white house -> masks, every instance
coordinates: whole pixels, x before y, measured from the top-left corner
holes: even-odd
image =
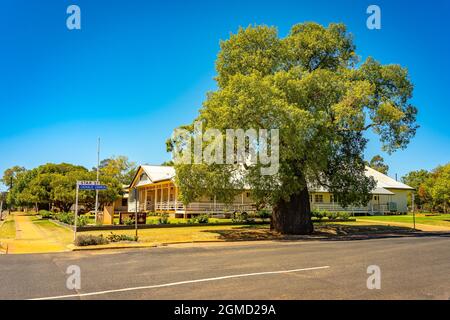
[[[217,214],[227,214],[235,212],[251,212],[256,210],[251,194],[251,190],[243,190],[234,200],[231,204],[220,203],[214,198],[204,196],[185,206],[180,200],[178,194],[178,188],[175,183],[175,171],[173,167],[165,166],[141,165],[138,170],[130,186],[130,191],[128,201],[128,211],[132,211],[166,213],[173,217],[187,217],[204,213]],[[373,177],[377,183],[376,187],[372,192],[372,198],[366,207],[360,207],[351,206],[344,208],[338,204],[333,194],[324,189],[310,190],[311,209],[321,209],[331,211],[347,211],[353,214],[367,214],[406,213],[408,198],[413,188],[395,180],[371,168],[366,167],[366,174]],[[134,189],[137,193],[137,200],[135,194]]]

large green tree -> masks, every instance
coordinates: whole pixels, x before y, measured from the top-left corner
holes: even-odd
[[[84,167],[65,163],[57,164],[49,163],[30,170],[23,170],[19,167],[15,167],[6,170],[4,176],[8,179],[13,178],[13,185],[11,189],[8,193],[8,202],[19,207],[33,207],[37,209],[48,209],[53,207],[63,211],[69,211],[75,201],[76,182],[80,180],[96,180],[96,170],[90,171]],[[100,176],[100,181],[108,186],[107,190],[99,192],[99,202],[101,206],[112,202],[122,194],[122,184],[115,172],[106,170]],[[95,200],[95,192],[91,191],[81,191],[79,197],[80,202],[88,209],[94,208]]]
[[[212,127],[224,133],[226,129],[279,129],[279,171],[274,175],[261,175],[261,163],[243,166],[239,164],[176,164],[177,178],[183,201],[188,202],[203,194],[214,194],[224,201],[230,201],[239,189],[249,184],[256,200],[273,206],[272,229],[287,234],[307,234],[313,231],[309,198],[309,188],[322,185],[335,194],[342,205],[367,203],[370,198],[369,192],[375,185],[373,179],[366,177],[363,155],[367,140],[364,132],[371,130],[379,136],[384,150],[389,153],[406,147],[416,130],[415,124],[417,109],[409,103],[413,90],[407,70],[398,65],[382,65],[371,57],[360,63],[352,38],[343,24],[330,24],[327,28],[315,23],[295,24],[285,38],[279,38],[276,27],[252,26],[245,29],[241,28],[227,40],[221,42],[216,65],[217,90],[208,94],[196,120],[203,122],[202,131]],[[168,144],[169,150],[182,150],[183,146],[178,139],[171,139]],[[193,136],[197,135],[194,124],[182,127],[189,130]]]

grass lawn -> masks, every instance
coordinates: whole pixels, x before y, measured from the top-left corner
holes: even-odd
[[[51,239],[60,243],[67,245],[72,243],[73,239],[73,232],[69,229],[56,224],[51,221],[43,219],[33,219],[33,223],[44,235],[45,233],[46,238]]]
[[[246,235],[244,234],[242,229],[251,230],[250,234],[253,238],[266,233],[265,231],[261,232],[261,230],[268,230],[269,226],[259,226],[259,228],[254,228],[254,226],[196,226],[194,227],[168,228],[142,229],[138,230],[139,242],[160,243],[192,242],[193,241],[208,241],[227,240],[227,235],[236,234]],[[100,235],[107,236],[111,231],[83,231],[80,234]],[[114,230],[113,234],[124,234],[134,236],[135,234],[135,230]]]
[[[161,243],[176,243],[187,242],[210,241],[228,241],[251,240],[277,240],[301,238],[309,239],[310,238],[357,235],[364,235],[378,233],[393,233],[401,231],[411,231],[411,228],[382,225],[370,224],[363,222],[346,222],[330,223],[322,222],[315,224],[315,234],[306,236],[284,236],[275,232],[270,231],[269,225],[250,225],[228,226],[203,226],[171,228],[142,229],[138,230],[139,242],[156,244]],[[111,231],[88,231],[80,232],[80,234],[99,235],[107,236]],[[135,230],[115,230],[113,234],[125,234],[131,236],[135,235]]]
[[[416,214],[416,223],[419,224],[438,226],[450,227],[450,214],[446,214],[431,216],[427,216],[424,214]],[[377,221],[390,222],[409,223],[413,224],[413,217],[411,213],[407,215],[380,216],[365,216],[357,217],[357,220],[362,221]]]
[[[11,214],[10,216],[8,216],[0,228],[0,239],[14,239],[16,234],[16,231],[14,218]]]

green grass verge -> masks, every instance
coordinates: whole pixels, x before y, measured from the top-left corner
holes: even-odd
[[[73,239],[73,232],[69,229],[59,225],[49,220],[43,219],[33,219],[33,224],[41,230],[45,234],[47,239],[52,239],[64,244],[70,244]]]
[[[14,239],[16,235],[16,231],[14,218],[11,216],[10,215],[0,228],[0,239]]]

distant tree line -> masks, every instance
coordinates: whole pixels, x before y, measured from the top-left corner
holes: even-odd
[[[76,185],[76,181],[81,180],[85,180],[96,181],[96,168],[88,169],[82,166],[65,163],[56,164],[52,163],[48,163],[29,170],[20,166],[15,166],[4,171],[1,181],[8,189],[6,196],[6,201],[7,205],[17,208],[32,208],[36,210],[53,210],[66,212],[69,211],[75,202]],[[101,161],[99,168],[100,172],[100,182],[108,186],[108,190],[103,190],[99,192],[99,203],[101,207],[113,202],[123,194],[123,185],[128,185],[136,171],[136,164],[129,161],[127,157],[123,156],[119,156]],[[95,191],[84,191],[79,193],[79,202],[88,210],[94,209],[95,205]]]
[[[441,165],[430,171],[422,170],[413,171],[402,177],[402,181],[415,189],[415,203],[416,207],[423,210],[438,211],[448,213],[450,202],[450,162],[445,165]]]

